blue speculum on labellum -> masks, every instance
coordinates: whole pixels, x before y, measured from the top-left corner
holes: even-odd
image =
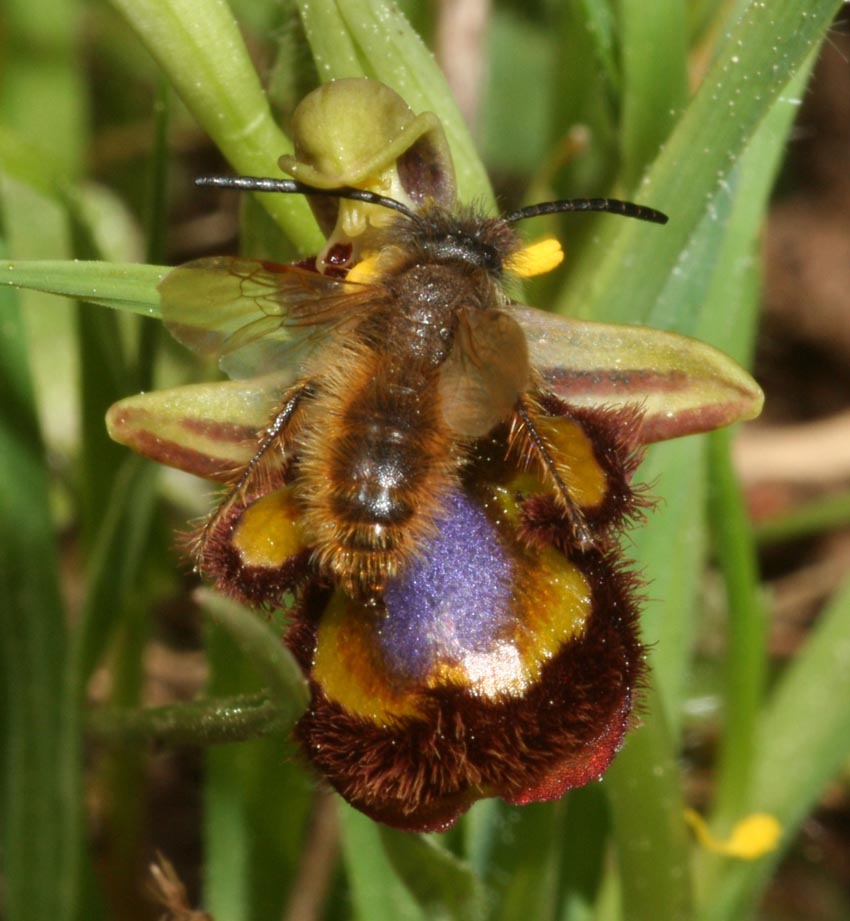
[[[285,640],[309,679],[312,700],[295,731],[309,762],[351,804],[379,821],[408,830],[445,830],[477,799],[496,795],[513,804],[550,800],[602,776],[627,732],[643,666],[633,577],[621,555],[617,538],[647,503],[629,484],[645,443],[718,427],[759,413],[762,395],[748,374],[716,350],[693,340],[660,331],[573,321],[511,303],[504,290],[504,275],[531,275],[558,264],[558,245],[523,246],[509,219],[488,219],[455,205],[452,167],[439,123],[431,114],[414,115],[392,91],[367,79],[332,82],[306,98],[294,117],[297,156],[280,161],[283,169],[308,188],[329,243],[315,258],[293,267],[242,259],[204,259],[176,269],[160,285],[163,317],[176,338],[202,354],[217,354],[231,381],[148,393],[118,402],[107,415],[111,436],[146,456],[225,484],[223,499],[194,537],[196,569],[221,591],[254,605],[292,607]],[[400,207],[327,194],[343,188],[376,191]]]

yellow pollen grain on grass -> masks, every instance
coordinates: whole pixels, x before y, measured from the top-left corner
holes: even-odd
[[[261,568],[278,568],[307,547],[299,521],[300,513],[290,489],[282,489],[271,493],[250,505],[243,513],[232,535],[232,544],[244,565]]]
[[[734,826],[728,838],[720,839],[713,836],[701,815],[692,809],[685,809],[685,817],[687,824],[691,826],[700,844],[708,850],[730,857],[746,860],[755,860],[775,849],[778,845],[782,834],[782,827],[775,817],[766,813],[754,813],[746,816]]]

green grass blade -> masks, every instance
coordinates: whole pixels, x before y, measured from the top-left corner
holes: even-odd
[[[571,279],[559,308],[564,313],[614,321],[649,322],[653,325],[671,325],[670,306],[658,304],[669,278],[687,274],[686,260],[701,221],[721,219],[709,209],[763,120],[785,90],[791,79],[806,67],[809,55],[823,36],[840,4],[832,0],[778,0],[769,4],[750,2],[712,65],[697,95],[693,99],[635,197],[672,215],[670,224],[658,232],[637,222],[600,220],[600,230]],[[699,316],[699,304],[678,304],[676,328],[682,331],[686,312]],[[662,318],[662,306],[669,316]]]
[[[66,890],[76,891],[81,875],[88,872],[84,857],[85,852],[78,842],[85,835],[83,765],[83,709],[89,681],[111,640],[130,624],[139,623],[140,571],[149,537],[154,503],[155,468],[135,458],[127,458],[111,478],[111,493],[93,539],[86,574],[86,596],[68,647],[68,660],[62,691],[65,708],[60,734],[70,762],[76,770],[67,772],[62,793],[69,816],[64,829],[65,845],[69,853]],[[64,890],[63,895],[69,911],[74,907],[73,895]],[[92,914],[84,904],[79,908],[87,918]],[[116,675],[119,685],[126,676]]]
[[[622,79],[622,73],[615,57],[614,18],[609,0],[577,0],[595,54],[604,72],[609,85],[614,88],[620,87]]]
[[[118,264],[94,261],[2,261],[0,265],[0,277],[5,284],[48,293],[74,297],[100,305],[153,318],[160,317],[158,284],[170,269],[166,267],[138,264]]]
[[[67,758],[60,727],[67,712],[61,684],[65,660],[65,620],[59,589],[54,527],[48,503],[48,478],[27,363],[23,322],[12,291],[0,291],[0,390],[3,394],[3,411],[0,415],[0,596],[0,673],[2,677],[3,728],[2,815],[5,915],[10,921],[53,921],[70,918],[73,852],[83,847],[81,836],[67,842],[64,837],[69,815],[78,805],[63,798],[63,786],[76,771],[76,765]]]
[[[649,164],[653,161],[687,103],[686,40],[685,8],[683,4],[646,3],[641,0],[622,0],[619,4],[620,36],[623,66],[622,85],[622,114],[620,140],[622,155],[622,181],[625,188],[633,189]]]
[[[759,126],[730,176],[726,195],[732,202],[720,246],[716,253],[716,267],[709,286],[704,293],[703,307],[696,335],[706,338],[741,362],[748,362],[752,353],[760,301],[760,262],[759,258],[760,236],[770,195],[785,151],[788,137],[816,57],[816,51],[812,51]]]
[[[0,104],[3,120],[43,149],[39,161],[46,160],[62,174],[70,176],[78,172],[85,159],[87,108],[88,95],[84,83],[84,73],[77,63],[78,52],[79,6],[75,0],[42,0],[38,3],[30,3],[25,0],[8,0],[4,5],[4,36],[7,42]]]
[[[205,775],[203,791],[203,835],[205,856],[203,871],[204,905],[217,921],[241,921],[251,918],[251,875],[252,839],[245,774],[250,767],[246,757],[256,762],[257,745],[250,744],[219,746],[207,750],[205,757]],[[211,675],[207,693],[219,698],[255,689],[258,677],[244,657],[235,654],[233,638],[215,626],[208,630],[205,644]]]
[[[696,611],[694,596],[705,548],[702,520],[705,491],[705,442],[689,439],[683,442],[655,446],[640,473],[643,480],[656,484],[652,491],[662,500],[636,538],[638,568],[643,568],[649,578],[648,601],[643,620],[645,640],[655,645],[650,656],[657,671],[660,694],[676,733]],[[692,243],[693,256],[686,269],[670,278],[665,290],[665,300],[669,305],[661,325],[678,325],[676,305],[697,304],[703,315],[693,332],[716,343],[743,361],[751,350],[757,294],[753,276],[758,235],[766,202],[795,107],[781,101],[761,126],[735,172],[725,198],[726,218],[722,223],[711,218],[703,221]],[[670,535],[680,535],[674,559],[669,554]],[[788,90],[796,91],[809,72],[805,69]]]
[[[710,479],[710,515],[714,550],[724,580],[728,615],[727,648],[723,672],[723,730],[716,767],[714,798],[709,826],[721,841],[748,812],[753,792],[754,763],[759,749],[759,723],[761,718],[767,666],[767,619],[760,593],[755,547],[743,500],[731,461],[731,432],[714,432],[709,439]],[[729,867],[728,857],[700,851],[695,869],[701,905],[713,902],[717,881]]]
[[[283,645],[280,634],[255,612],[208,589],[202,588],[196,594],[199,601],[215,622],[226,630],[239,645],[248,660],[252,662],[262,675],[273,699],[290,709],[292,723],[303,712],[308,702],[307,685],[301,670],[290,651]]]
[[[743,500],[731,461],[731,434],[727,431],[713,433],[709,440],[711,467],[711,515],[715,549],[725,580],[729,613],[728,650],[726,661],[725,722],[718,772],[714,819],[720,827],[730,828],[742,815],[751,793],[752,770],[757,748],[757,728],[760,715],[767,668],[766,648],[767,618],[759,593],[756,553]]]
[[[427,917],[453,919],[457,921],[475,921],[483,916],[484,904],[484,891],[481,882],[471,869],[431,837],[403,832],[380,826],[380,837],[389,862]]]
[[[117,321],[119,317],[113,312],[94,311],[84,304],[77,307],[77,336],[80,359],[80,414],[82,445],[79,482],[80,510],[83,543],[89,544],[109,505],[110,494],[119,469],[127,454],[107,436],[103,420],[106,410],[132,386]]]
[[[8,176],[47,197],[59,198],[67,187],[67,176],[63,171],[61,165],[52,161],[42,148],[26,139],[20,130],[15,130],[8,124],[0,124],[0,164],[4,173]]]
[[[754,760],[757,754],[757,725],[761,711],[764,679],[767,667],[765,612],[758,591],[755,553],[749,527],[729,459],[730,433],[721,431],[710,438],[712,515],[716,551],[724,577],[729,608],[728,652],[724,688],[724,736],[721,743],[711,824],[719,837],[725,836],[746,811],[752,792]],[[796,107],[791,101],[801,96],[815,55],[811,56],[765,119],[729,179],[733,203],[716,263],[724,269],[716,273],[706,292],[705,308],[698,331],[744,362],[752,351],[759,292],[757,252],[763,215]],[[723,873],[729,861],[717,855],[701,854],[698,867],[701,900],[711,901],[718,876]]]
[[[847,528],[850,524],[850,491],[845,491],[839,494],[813,500],[760,523],[756,528],[756,539],[759,544],[770,545],[810,537],[830,530]]]
[[[429,917],[396,874],[381,841],[381,833],[377,824],[362,814],[340,802],[340,815],[342,838],[343,858],[350,889],[355,918],[359,921],[428,921]]]
[[[682,786],[670,736],[657,697],[650,687],[641,726],[628,736],[623,750],[614,761],[603,782],[609,798],[618,853],[622,893],[623,917],[633,921],[685,920],[693,916],[688,861],[689,844],[684,822]]]
[[[826,784],[841,769],[850,753],[850,585],[846,584],[821,615],[802,651],[786,671],[771,698],[761,724],[754,773],[752,809],[775,815],[785,829],[781,848],[758,861],[730,863],[714,886],[701,917],[708,921],[730,921],[751,916],[758,895]]]
[[[566,804],[566,815],[563,822],[559,885],[560,889],[557,901],[560,913],[555,916],[561,921],[590,921],[594,915],[594,906],[599,902],[610,837],[610,818],[607,801],[603,791],[599,785],[590,785],[570,792]]]
[[[112,4],[125,18],[157,61],[189,109],[239,174],[270,176],[280,175],[276,160],[284,153],[292,153],[292,143],[277,126],[235,20],[226,4],[215,0],[112,0]],[[321,247],[322,237],[303,197],[288,195],[266,195],[260,197],[264,206],[294,243],[305,252],[316,252]]]
[[[564,823],[565,802],[553,803],[537,803],[519,808],[498,803],[495,812],[499,822],[492,831],[485,869],[482,873],[490,893],[491,910],[488,916],[492,921],[513,921],[518,918],[526,917],[547,921],[557,918],[558,896],[558,876],[562,837],[568,833]]]
[[[160,77],[154,109],[155,129],[153,154],[148,168],[145,223],[147,231],[147,242],[145,260],[147,264],[162,264],[166,258],[166,246],[168,211],[168,184],[170,173],[170,151],[168,145],[168,129],[170,118],[172,97],[169,86],[164,77]],[[135,358],[136,386],[141,392],[150,390],[154,382],[154,363],[164,332],[160,324],[141,324]]]
[[[280,917],[304,848],[312,784],[298,764],[288,739],[291,726],[303,707],[299,698],[305,688],[302,676],[290,672],[291,664],[278,636],[258,615],[205,591],[201,599],[212,620],[205,644],[212,674],[208,694],[218,698],[257,692],[263,682],[272,687],[275,735],[234,745],[219,745],[207,751],[204,791],[204,905],[217,921],[246,921]],[[224,727],[210,727],[215,733]]]
[[[697,590],[704,565],[707,541],[705,531],[706,470],[705,441],[703,437],[693,437],[653,446],[639,474],[642,481],[650,483],[650,493],[658,502],[639,531],[634,533],[634,547],[630,546],[630,534],[626,541],[626,555],[634,558],[635,569],[647,583],[641,592],[648,597],[641,616],[642,638],[649,646],[648,658],[672,739],[678,740],[681,717],[681,703],[684,695],[698,609]]]
[[[0,575],[3,598],[2,672],[8,709],[4,735],[5,760],[3,818],[6,914],[10,921],[70,921],[79,903],[78,869],[85,847],[79,790],[81,765],[75,740],[63,730],[78,717],[78,703],[63,694],[67,638],[60,588],[48,475],[27,363],[25,325],[12,292],[4,291],[0,303],[0,373],[3,404],[0,416],[0,511]],[[68,255],[67,216],[41,193],[78,172],[84,157],[85,92],[81,72],[76,68],[77,4],[61,0],[37,4],[11,0],[4,10],[4,78],[0,99],[3,122],[3,162],[13,175],[19,165],[35,183],[3,181],[4,222],[8,230],[9,248],[2,255]],[[60,344],[70,305],[58,305],[43,328]],[[36,371],[60,376],[70,358],[66,353]],[[92,900],[83,906],[94,921],[98,913]],[[40,298],[29,296],[23,309],[40,305]]]
[[[98,529],[89,555],[85,602],[74,640],[74,666],[77,671],[75,683],[78,693],[82,695],[92,672],[103,655],[113,631],[120,622],[121,614],[139,593],[140,576],[156,510],[156,486],[159,469],[145,460],[126,454],[113,475],[111,493],[98,524]]]
[[[256,613],[203,588],[197,596],[211,620],[206,647],[213,679],[207,693],[214,696],[253,693],[264,683],[274,710],[270,717],[271,737],[211,749],[206,756],[207,771],[204,789],[205,904],[217,921],[239,921],[279,917],[302,855],[313,786],[295,759],[289,739],[291,728],[306,704],[306,686],[299,668],[281,641],[281,634]],[[218,734],[227,726],[209,727]]]
[[[368,76],[351,35],[337,11],[335,0],[299,0],[297,5],[305,33],[308,39],[317,70],[322,81],[352,77]]]

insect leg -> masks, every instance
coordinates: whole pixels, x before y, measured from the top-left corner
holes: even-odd
[[[279,457],[276,464],[268,455],[271,449],[278,447],[284,454],[287,437],[291,435],[293,421],[303,400],[313,395],[315,389],[310,381],[299,385],[288,393],[282,403],[276,411],[269,424],[260,434],[257,450],[246,466],[241,470],[231,486],[230,495],[243,497],[263,486],[263,478],[271,477],[270,462],[273,467],[283,468],[283,459]]]
[[[560,504],[566,514],[573,536],[581,549],[588,549],[595,543],[593,534],[580,507],[571,495],[569,489],[551,448],[534,419],[537,412],[521,397],[516,406],[514,422],[511,433],[511,448],[519,451],[520,457],[528,461],[536,459],[554,487]]]
[[[220,523],[239,506],[246,506],[252,498],[268,493],[283,486],[283,475],[285,470],[287,444],[292,443],[299,408],[314,392],[314,385],[309,381],[297,385],[285,394],[267,427],[259,433],[257,450],[248,463],[236,472],[226,493],[218,505],[189,540],[190,551],[197,567],[203,571],[205,567],[204,561],[211,535],[218,533]]]

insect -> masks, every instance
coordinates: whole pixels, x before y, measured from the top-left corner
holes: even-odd
[[[160,284],[162,316],[175,338],[201,354],[215,356],[232,380],[131,396],[109,409],[111,436],[146,456],[225,484],[224,496],[191,539],[195,567],[219,589],[247,603],[288,608],[287,643],[310,682],[310,704],[294,731],[308,760],[352,805],[378,820],[409,830],[444,830],[479,797],[498,796],[515,805],[551,799],[601,776],[622,743],[644,667],[634,583],[617,540],[621,530],[641,510],[642,496],[630,483],[645,443],[715,428],[759,413],[761,392],[744,370],[709,346],[669,332],[562,318],[513,302],[510,281],[553,269],[563,257],[556,240],[523,244],[516,225],[539,214],[602,210],[656,223],[667,221],[657,210],[612,199],[559,200],[490,217],[457,205],[447,145],[435,115],[413,113],[390,89],[367,79],[329,82],[304,100],[293,118],[298,156],[280,159],[292,179],[206,177],[200,185],[309,196],[329,239],[319,257],[296,266],[216,256],[173,269]]]
[[[527,277],[559,260],[559,250],[550,244],[525,247],[515,230],[516,223],[538,215],[569,211],[606,211],[663,224],[667,216],[650,208],[612,199],[578,199],[547,202],[493,218],[431,206],[415,212],[399,202],[368,191],[349,188],[318,190],[291,180],[208,177],[199,184],[262,191],[322,195],[350,199],[392,210],[396,217],[371,241],[375,254],[340,279],[297,266],[279,266],[228,258],[203,259],[172,271],[161,287],[164,317],[177,338],[196,349],[220,351],[226,366],[258,364],[291,367],[294,379],[261,436],[255,454],[234,479],[230,493],[198,537],[196,553],[202,570],[209,536],[245,496],[270,489],[268,484],[287,465],[301,529],[318,571],[353,595],[379,595],[435,532],[435,521],[447,496],[457,487],[476,443],[500,426],[508,428],[510,450],[545,477],[579,547],[595,541],[575,489],[575,472],[553,438],[551,415],[544,408],[548,394],[545,377],[534,363],[564,342],[561,319],[510,302],[504,283],[511,272]],[[199,290],[249,306],[246,324],[213,334],[209,316],[198,311]],[[535,355],[530,354],[529,331],[535,340]]]

